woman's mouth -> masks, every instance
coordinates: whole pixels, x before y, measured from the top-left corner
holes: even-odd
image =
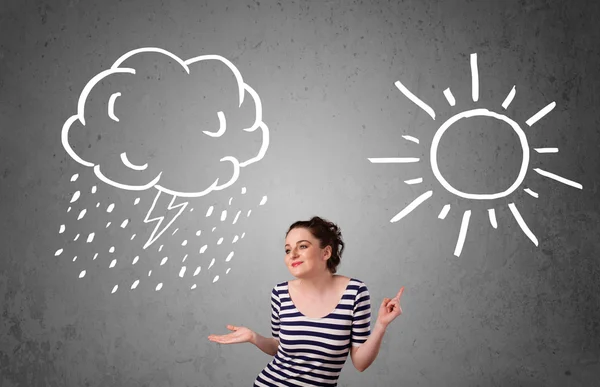
[[[301,264],[303,263],[301,262],[294,262],[292,265],[292,267],[296,267],[300,265]]]

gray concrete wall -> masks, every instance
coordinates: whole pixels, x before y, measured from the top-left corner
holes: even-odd
[[[374,319],[381,300],[404,286],[403,314],[390,325],[376,362],[362,374],[346,363],[339,386],[593,386],[600,376],[600,288],[598,170],[599,4],[592,1],[179,1],[3,1],[0,10],[0,386],[156,386],[248,386],[270,358],[250,344],[223,346],[207,341],[208,334],[226,333],[225,324],[243,325],[270,336],[270,290],[275,283],[292,278],[283,263],[283,237],[290,223],[316,214],[339,223],[348,246],[338,273],[363,280],[371,291]],[[430,150],[435,133],[449,118],[474,108],[485,108],[512,119],[524,133],[530,157],[522,183],[510,195],[492,200],[463,199],[444,188],[431,171]],[[459,191],[487,194],[507,190],[518,176],[524,153],[517,133],[507,123],[489,116],[460,119],[441,137],[437,157],[440,174]],[[188,75],[174,58],[155,53],[134,56],[123,63],[137,72],[107,75],[86,96],[82,118],[69,125],[69,144],[86,165],[76,161],[61,143],[62,128],[76,110],[86,84],[125,54],[140,47],[159,47],[184,60],[213,53],[229,60],[259,96],[270,142],[262,160],[241,168],[233,185],[195,198],[178,197],[172,204],[189,203],[164,233],[144,249],[156,223],[144,223],[158,191],[156,185],[144,190],[126,190],[99,180],[91,166],[97,165],[113,180],[141,187],[163,172],[157,185],[182,192],[199,192],[220,176],[223,184],[235,173],[234,163],[219,159],[230,155],[241,162],[256,155],[264,139],[262,130],[241,131],[255,123],[256,105],[248,92],[240,108],[236,78],[221,62],[205,61],[192,64]],[[167,210],[173,196],[161,193],[150,215],[172,220],[179,209]],[[395,86],[397,80],[435,111],[435,121]],[[433,195],[396,223],[389,220],[428,190]],[[368,162],[376,157],[415,157],[418,163],[390,164]],[[202,133],[219,129],[218,110],[226,113],[227,134],[216,139]],[[477,54],[479,98],[473,101],[471,54]],[[464,213],[471,211],[462,251],[455,255]],[[581,184],[583,190],[541,175],[535,167]],[[508,204],[512,202],[539,245],[523,232]],[[526,121],[553,101],[556,107],[530,127]],[[119,156],[124,151],[132,164],[149,164],[143,172],[124,167]],[[119,91],[113,110],[118,122],[107,116],[110,97]],[[508,109],[501,107],[514,85],[516,93]],[[442,92],[449,87],[457,103],[452,107]],[[492,227],[487,211],[494,208],[498,227]],[[437,218],[446,203],[452,207],[444,220]],[[533,149],[558,147],[558,153],[539,153]],[[418,137],[418,145],[401,136]],[[404,183],[422,177],[421,184]]]

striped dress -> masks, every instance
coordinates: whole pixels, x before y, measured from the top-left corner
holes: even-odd
[[[272,360],[260,373],[254,382],[254,387],[294,386],[337,386],[337,381],[349,354],[350,346],[359,346],[366,341],[370,334],[371,307],[369,291],[363,282],[355,278],[351,278],[339,303],[329,315],[321,318],[311,318],[304,315],[296,308],[288,292],[288,281],[279,283],[272,289],[271,298],[272,313],[271,318],[272,336],[281,340],[276,354]]]

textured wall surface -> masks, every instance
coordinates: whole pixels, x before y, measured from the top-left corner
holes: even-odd
[[[339,380],[339,386],[593,386],[600,376],[600,204],[597,187],[600,178],[599,133],[600,4],[594,1],[293,1],[79,0],[39,1],[3,0],[0,13],[0,387],[32,386],[123,387],[249,386],[270,358],[251,344],[221,345],[206,340],[209,334],[226,333],[226,324],[242,325],[270,337],[270,292],[275,283],[293,278],[283,263],[285,231],[291,222],[318,214],[340,224],[347,246],[338,273],[365,281],[371,293],[374,322],[380,302],[404,285],[403,314],[389,326],[376,361],[362,374],[348,360]],[[509,190],[524,167],[521,181],[508,195],[492,199],[462,197],[444,187],[434,173],[430,155],[435,134],[450,117],[480,107],[507,117],[520,128],[485,114],[458,120],[436,141],[438,174],[461,193],[492,194]],[[115,67],[135,70],[106,73],[121,56],[144,46],[167,50],[131,56]],[[433,110],[435,119],[394,84],[396,80]],[[369,158],[419,158],[416,163],[372,163]],[[228,59],[241,78],[221,61],[211,59],[183,62],[206,54]],[[150,238],[157,224],[143,220],[164,216],[160,237]],[[390,221],[408,205],[422,202],[398,221]],[[260,154],[268,135],[268,148],[260,160],[240,166]],[[546,107],[553,109],[535,122],[529,120]],[[203,132],[216,133],[226,121],[226,134],[216,137]],[[443,220],[438,217],[446,204],[450,208]],[[561,182],[541,170],[569,180]],[[449,104],[447,88],[457,102]]]

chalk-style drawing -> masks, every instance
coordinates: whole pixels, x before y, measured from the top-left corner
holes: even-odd
[[[233,213],[233,211],[221,210],[217,220],[224,224],[227,221],[234,225],[238,220],[242,211],[237,209],[235,218],[228,217],[228,213]],[[110,246],[105,253],[109,258],[108,269],[116,268],[118,264],[118,259],[113,257],[117,252],[116,246]],[[230,242],[232,246],[240,239],[245,237],[245,232],[234,235]],[[222,261],[226,263],[231,262],[235,254],[233,250],[228,252]],[[158,263],[159,268],[170,262],[170,257],[163,255]],[[206,253],[209,247],[209,244],[203,244],[198,251],[199,256]],[[207,273],[218,262],[216,258],[212,257],[207,269]],[[182,278],[185,276],[188,266],[181,266],[178,277]],[[117,227],[118,221],[114,227],[126,228],[129,223],[129,219],[125,219]],[[86,243],[91,243],[94,239],[95,233],[91,232],[87,234]],[[217,245],[222,245],[226,240],[221,235],[215,243]],[[210,206],[206,217],[216,214],[214,210],[214,206]],[[66,227],[63,223],[59,228],[59,235],[66,232]],[[140,260],[140,256],[138,255],[132,259],[131,265],[135,265]],[[192,276],[195,277],[201,272],[201,266],[197,266]],[[140,281],[137,278],[130,288],[131,290],[136,289]],[[80,279],[85,277],[89,270],[83,269],[79,275]],[[263,206],[267,201],[267,197],[263,196],[258,205]],[[182,239],[180,246],[188,246],[188,239]],[[62,248],[55,252],[55,256],[59,256],[65,252]],[[202,236],[202,230],[198,230],[193,233],[197,237]],[[220,276],[215,274],[212,281],[213,283],[219,280]],[[115,293],[119,288],[118,284],[112,288],[111,293]],[[190,254],[185,254],[181,262],[183,264]],[[96,260],[100,254],[96,252],[91,260]],[[231,267],[227,267],[224,274],[228,274],[231,271]],[[154,290],[158,291],[165,286],[156,286]],[[229,197],[228,204],[232,205],[233,197]],[[246,194],[246,187],[242,187],[241,193]],[[251,210],[247,210],[246,217],[250,217]],[[218,227],[212,227],[212,234],[216,231]],[[148,277],[152,276],[152,270],[148,270]],[[83,234],[78,233],[74,240],[76,240]],[[193,283],[191,290],[196,289],[197,285]],[[160,252],[164,245],[161,244],[157,251]],[[114,208],[113,202],[107,208]],[[176,229],[172,233],[174,236],[179,229]],[[77,256],[74,256],[73,261],[77,261]],[[140,202],[136,198],[135,203]]]
[[[84,87],[78,100],[76,113],[64,122],[61,132],[62,145],[69,156],[78,163],[91,169],[98,179],[115,188],[131,191],[157,190],[143,219],[144,223],[153,224],[154,228],[142,248],[146,250],[164,234],[186,209],[192,212],[187,199],[203,197],[214,191],[220,191],[232,186],[238,179],[244,168],[263,159],[269,145],[269,129],[263,121],[262,104],[258,93],[244,81],[240,72],[232,62],[219,55],[203,55],[184,60],[161,48],[147,47],[130,51],[118,58],[111,67],[94,76]],[[143,53],[150,53],[166,59],[185,72],[185,76],[191,75],[195,64],[210,63],[220,67],[218,72],[234,79],[235,86],[233,90],[236,107],[241,108],[244,101],[249,101],[245,105],[252,105],[252,119],[244,125],[228,123],[225,112],[217,109],[213,112],[219,123],[213,127],[198,127],[198,132],[204,135],[205,146],[229,133],[255,133],[253,140],[260,140],[250,157],[239,158],[229,155],[215,159],[215,165],[229,165],[230,175],[220,176],[200,188],[186,191],[170,186],[165,177],[173,174],[157,165],[150,156],[141,162],[137,153],[119,151],[114,154],[115,159],[127,170],[134,173],[151,173],[141,182],[123,181],[110,175],[103,166],[105,161],[91,161],[69,141],[76,130],[85,126],[94,121],[86,113],[86,104],[92,92],[96,86],[116,75],[128,77],[133,76],[140,71],[129,66],[130,58]],[[122,87],[120,82],[114,82],[116,90],[106,95],[105,117],[121,125],[126,122],[119,104],[130,95],[131,88]],[[237,223],[242,211],[222,209],[217,218],[220,222]],[[121,265],[118,250],[113,246],[102,254],[109,255],[108,268],[113,270]],[[129,229],[130,219],[120,219],[106,223],[106,228],[119,226],[121,230]],[[178,275],[181,279],[188,273],[191,263],[178,269]],[[95,233],[80,234],[87,244],[94,240]],[[71,198],[70,204],[79,201],[83,191],[77,190]],[[82,209],[77,216],[78,221],[92,214],[86,209]],[[162,253],[158,267],[173,261]],[[138,287],[141,280],[137,279],[131,284],[125,284],[132,290]],[[234,236],[231,245],[244,238],[245,232]],[[116,204],[110,203],[105,209],[105,213],[113,213]],[[177,244],[181,246],[188,246],[189,239],[184,236]],[[235,255],[232,250],[222,261],[229,263]],[[209,245],[205,244],[199,249],[198,254],[205,254]],[[211,205],[205,215],[208,219],[213,213],[214,209]],[[70,178],[71,183],[77,182],[80,174],[75,174]],[[202,269],[198,265],[191,276],[196,277]],[[161,282],[154,287],[156,291],[163,289],[165,284]],[[80,271],[79,278],[84,278],[90,269]],[[166,208],[168,214],[158,215],[157,210]],[[63,223],[58,230],[63,235],[67,228]],[[138,254],[130,263],[134,265],[141,259]],[[65,251],[61,248],[54,253],[59,257]],[[222,245],[225,238],[219,237],[216,245]],[[215,264],[216,258],[212,258],[207,270]],[[267,197],[263,196],[259,205],[266,204]],[[90,192],[95,195],[98,187],[94,185]],[[110,292],[115,293],[120,285],[115,285]],[[141,199],[137,197],[132,205],[138,205]],[[174,237],[180,228],[176,228],[170,235]],[[102,210],[101,203],[97,201],[96,208]],[[132,233],[129,240],[133,241],[137,234]],[[173,138],[169,141],[186,141],[179,138]],[[189,254],[185,254],[181,263],[186,261]],[[229,197],[228,205],[232,205],[233,197]],[[120,130],[127,131],[127,126],[120,126]],[[241,194],[246,194],[246,187],[242,187]],[[213,279],[213,283],[220,279],[217,274]],[[200,236],[202,230],[196,230],[195,235]],[[92,260],[96,260],[99,253],[95,253]],[[172,159],[177,159],[178,154],[172,154]],[[152,276],[152,270],[148,270],[148,277]],[[250,218],[251,209],[245,215]],[[202,91],[203,84],[196,87]],[[164,243],[157,250],[162,251]],[[230,266],[224,274],[230,273]],[[81,236],[77,233],[75,241]],[[195,283],[190,289],[197,288]],[[212,227],[212,233],[218,228]],[[67,212],[72,211],[70,205]]]
[[[107,70],[101,72],[92,78],[85,86],[79,98],[76,114],[67,119],[63,126],[61,134],[62,143],[64,148],[71,158],[82,165],[93,169],[97,178],[106,183],[120,189],[138,191],[154,188],[158,191],[144,221],[148,223],[155,222],[155,228],[144,246],[144,250],[157,240],[173,223],[188,206],[188,202],[175,203],[178,197],[187,198],[202,197],[214,191],[222,190],[232,185],[238,178],[242,168],[261,160],[267,151],[269,143],[269,129],[262,119],[262,106],[260,98],[254,89],[244,82],[241,73],[232,62],[219,55],[204,55],[184,60],[169,52],[160,48],[148,47],[133,50],[123,55]],[[218,162],[231,163],[233,168],[231,176],[224,179],[217,178],[212,184],[203,189],[190,192],[184,192],[164,186],[160,183],[163,172],[159,172],[150,180],[143,184],[133,184],[125,182],[118,182],[103,174],[101,165],[82,158],[73,148],[69,142],[69,133],[74,122],[79,121],[84,127],[86,123],[85,106],[88,95],[97,83],[114,74],[136,74],[136,69],[122,66],[127,59],[137,54],[149,52],[163,54],[174,60],[190,75],[190,65],[204,61],[217,61],[225,65],[236,78],[238,91],[239,107],[243,102],[247,94],[253,99],[255,110],[254,122],[248,127],[239,129],[248,132],[259,131],[262,135],[262,143],[256,155],[242,161],[233,156],[225,156]],[[165,220],[165,216],[151,216],[162,193],[171,195],[171,200],[166,209],[173,213],[170,219]],[[221,137],[227,129],[225,115],[221,110],[216,112],[219,122],[219,128],[215,131],[203,130],[202,132],[209,138]],[[107,109],[107,114],[113,121],[120,122],[115,113],[115,105],[124,92],[114,92],[108,100]],[[135,171],[144,171],[149,167],[148,162],[135,164],[130,161],[126,152],[122,152],[119,156],[124,166]]]
[[[505,115],[494,112],[484,108],[479,108],[458,113],[447,120],[438,128],[433,137],[431,146],[429,159],[433,174],[438,182],[449,192],[461,198],[476,200],[491,200],[506,197],[521,187],[529,167],[530,159],[530,150],[526,135],[517,122]],[[518,136],[523,155],[519,173],[513,184],[506,191],[489,194],[474,194],[460,191],[451,185],[440,172],[437,159],[439,143],[444,133],[454,124],[462,120],[477,116],[490,117],[507,123]],[[406,88],[400,81],[396,81],[395,86],[410,100],[429,115],[435,121],[436,115],[434,109]],[[416,198],[392,218],[390,222],[396,222],[405,217],[433,195],[433,190],[429,190]],[[477,53],[472,53],[470,57],[472,101],[479,102],[479,75],[477,63]],[[466,237],[472,210],[466,210],[463,214],[458,237],[454,252],[454,256],[460,256]],[[524,221],[515,204],[511,202],[507,205],[517,223],[526,236],[537,246],[539,241]],[[532,168],[537,174],[581,190],[583,185],[539,168]],[[367,159],[372,163],[414,163],[419,162],[420,158],[408,157],[381,157]],[[551,102],[524,122],[531,127],[555,108],[557,102]],[[502,109],[507,110],[516,94],[516,87],[514,85],[502,104]],[[443,93],[450,106],[455,106],[456,101],[450,89],[446,88]],[[494,208],[489,208],[488,212],[489,220],[493,228],[497,228],[497,222]],[[541,154],[558,152],[558,148],[533,148],[536,152]],[[438,219],[444,219],[450,210],[450,204],[445,204],[439,214]],[[406,184],[413,184],[422,183],[423,178],[415,178],[405,181]],[[403,139],[419,144],[418,138],[404,134]],[[523,191],[535,198],[539,197],[538,193],[526,187]]]

